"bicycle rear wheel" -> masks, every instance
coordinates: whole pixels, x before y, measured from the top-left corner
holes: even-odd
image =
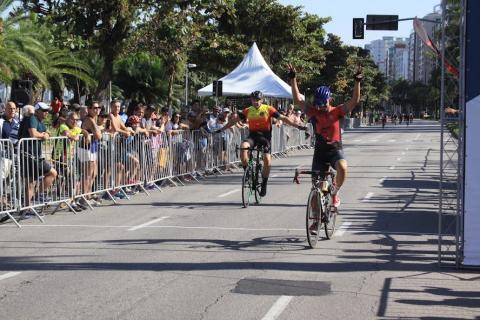
[[[324,213],[324,229],[327,240],[332,238],[335,231],[337,214],[337,208],[336,208],[332,205],[331,198],[331,194],[329,193],[325,202],[323,213]]]
[[[321,195],[317,190],[312,190],[309,195],[308,199],[306,215],[306,227],[307,239],[308,243],[311,248],[315,248],[317,244],[319,236],[319,233],[321,222],[320,220],[322,207],[320,199]]]
[[[245,169],[242,181],[242,203],[245,209],[249,206],[253,191],[252,185],[253,179],[253,171],[250,165]]]

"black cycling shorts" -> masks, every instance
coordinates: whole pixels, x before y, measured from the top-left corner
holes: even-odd
[[[272,153],[271,152],[271,134],[270,134],[266,132],[250,132],[248,138],[244,140],[244,142],[248,142],[251,148],[259,146],[263,148],[263,153],[268,154]]]
[[[345,159],[343,151],[341,147],[334,145],[324,143],[317,140],[315,147],[313,159],[312,164],[312,171],[327,171],[330,165],[335,169],[336,164],[339,160],[343,160]]]

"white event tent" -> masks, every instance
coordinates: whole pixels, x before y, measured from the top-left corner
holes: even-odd
[[[243,96],[248,95],[252,92],[258,90],[262,92],[267,97],[287,99],[292,99],[291,91],[291,87],[273,72],[264,59],[257,46],[254,42],[243,60],[232,72],[220,79],[222,82],[223,96]],[[213,96],[213,83],[197,91],[199,96]]]

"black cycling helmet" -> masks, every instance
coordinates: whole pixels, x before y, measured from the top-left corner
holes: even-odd
[[[251,93],[250,97],[252,98],[259,99],[257,100],[263,99],[263,93],[260,91],[255,91]]]

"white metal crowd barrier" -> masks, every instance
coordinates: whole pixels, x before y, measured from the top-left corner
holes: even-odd
[[[233,128],[222,133],[214,134],[200,130],[188,131],[177,131],[149,136],[138,134],[127,137],[120,135],[104,134],[100,140],[81,135],[76,138],[60,137],[53,137],[46,140],[32,139],[21,139],[15,148],[9,140],[0,140],[0,217],[7,215],[16,225],[20,226],[12,213],[18,212],[22,215],[29,214],[35,215],[40,221],[44,221],[42,212],[45,207],[65,205],[73,212],[72,201],[82,199],[93,209],[88,199],[93,195],[100,195],[113,201],[120,194],[128,198],[128,192],[137,189],[147,193],[145,186],[154,186],[159,189],[157,182],[176,179],[181,183],[180,177],[189,175],[195,179],[207,171],[219,172],[240,161],[237,149],[248,134],[248,130],[243,128]],[[305,132],[289,126],[276,127],[272,127],[272,154],[282,154],[293,148],[310,146],[312,137],[305,136]]]
[[[0,142],[0,212],[0,218],[3,218],[7,216],[18,226],[20,226],[12,214],[17,211],[16,190],[15,158],[14,147],[12,143],[9,139],[1,139]]]

